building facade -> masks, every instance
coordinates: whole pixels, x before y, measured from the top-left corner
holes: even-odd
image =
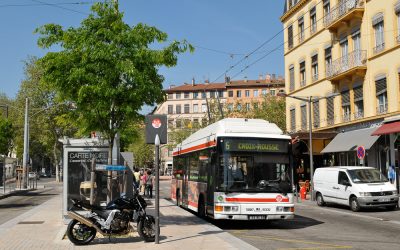
[[[227,81],[226,84],[227,99],[226,100],[226,109],[230,111],[246,109],[247,110],[258,107],[258,104],[264,100],[264,96],[268,95],[275,96],[285,91],[285,83],[283,77],[276,78],[275,75],[271,75],[267,74],[264,78],[261,74],[258,80],[247,80],[247,79],[235,81]]]
[[[400,92],[399,85],[400,63],[398,59],[400,55],[400,0],[324,0],[320,1],[304,0],[286,0],[284,13],[281,19],[284,28],[286,92],[289,96],[286,100],[287,130],[301,138],[302,132],[309,132],[308,126],[310,122],[315,136],[313,143],[313,153],[317,155],[314,167],[329,165],[357,165],[361,164],[373,166],[386,173],[388,166],[398,164],[395,149],[390,157],[389,140],[385,135],[372,136],[373,131],[386,119],[400,114]],[[360,163],[355,150],[362,145],[366,150],[366,157]],[[294,99],[293,96],[309,98],[308,102]],[[311,109],[311,121],[308,116]]]
[[[197,83],[193,80],[191,84],[188,83],[178,86],[171,85],[170,88],[165,90],[167,96],[165,103],[159,104],[153,114],[163,114],[167,115],[168,125],[168,132],[179,129],[186,128],[192,128],[203,126],[207,124],[209,119],[208,114],[208,108],[214,107],[216,110],[219,101],[222,109],[227,110],[235,110],[254,108],[254,104],[261,102],[265,95],[276,95],[280,92],[284,91],[285,85],[283,77],[276,77],[268,74],[264,77],[260,76],[258,80],[237,80],[231,81],[227,76],[224,83]],[[161,149],[160,156],[164,171],[167,174],[172,165],[172,149],[167,147],[167,145],[163,145]],[[172,138],[168,136],[169,141]]]

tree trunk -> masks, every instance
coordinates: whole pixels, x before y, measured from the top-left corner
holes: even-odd
[[[107,203],[111,201],[112,201],[112,171],[107,171]],[[109,140],[108,157],[108,165],[112,165],[112,157],[113,141],[115,140],[111,139],[113,140]]]

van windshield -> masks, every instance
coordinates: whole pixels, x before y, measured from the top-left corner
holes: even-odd
[[[374,169],[355,169],[353,170],[347,170],[348,173],[353,183],[376,183],[387,182],[388,180],[385,176],[381,174],[378,170]]]

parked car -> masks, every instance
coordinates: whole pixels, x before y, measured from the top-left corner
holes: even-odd
[[[46,177],[44,178],[49,177],[48,174],[44,173],[43,171],[40,175],[42,177]]]
[[[351,210],[356,212],[365,207],[385,207],[393,211],[396,207],[399,199],[397,191],[394,185],[389,182],[387,178],[376,169],[372,167],[352,166],[347,166],[345,167],[329,167],[316,169],[313,180],[314,186],[313,191],[319,206],[323,206],[327,203],[335,203],[350,206]]]
[[[28,175],[29,179],[34,179],[39,180],[40,178],[40,176],[35,172],[29,172]]]

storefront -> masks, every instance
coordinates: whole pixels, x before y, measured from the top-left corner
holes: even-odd
[[[372,135],[385,137],[389,142],[389,148],[387,151],[388,154],[387,159],[387,166],[394,167],[396,175],[395,178],[395,183],[394,183],[399,191],[399,164],[400,160],[399,156],[400,144],[400,140],[399,136],[400,132],[400,116],[396,116],[394,117],[386,118],[381,126],[374,131]]]

